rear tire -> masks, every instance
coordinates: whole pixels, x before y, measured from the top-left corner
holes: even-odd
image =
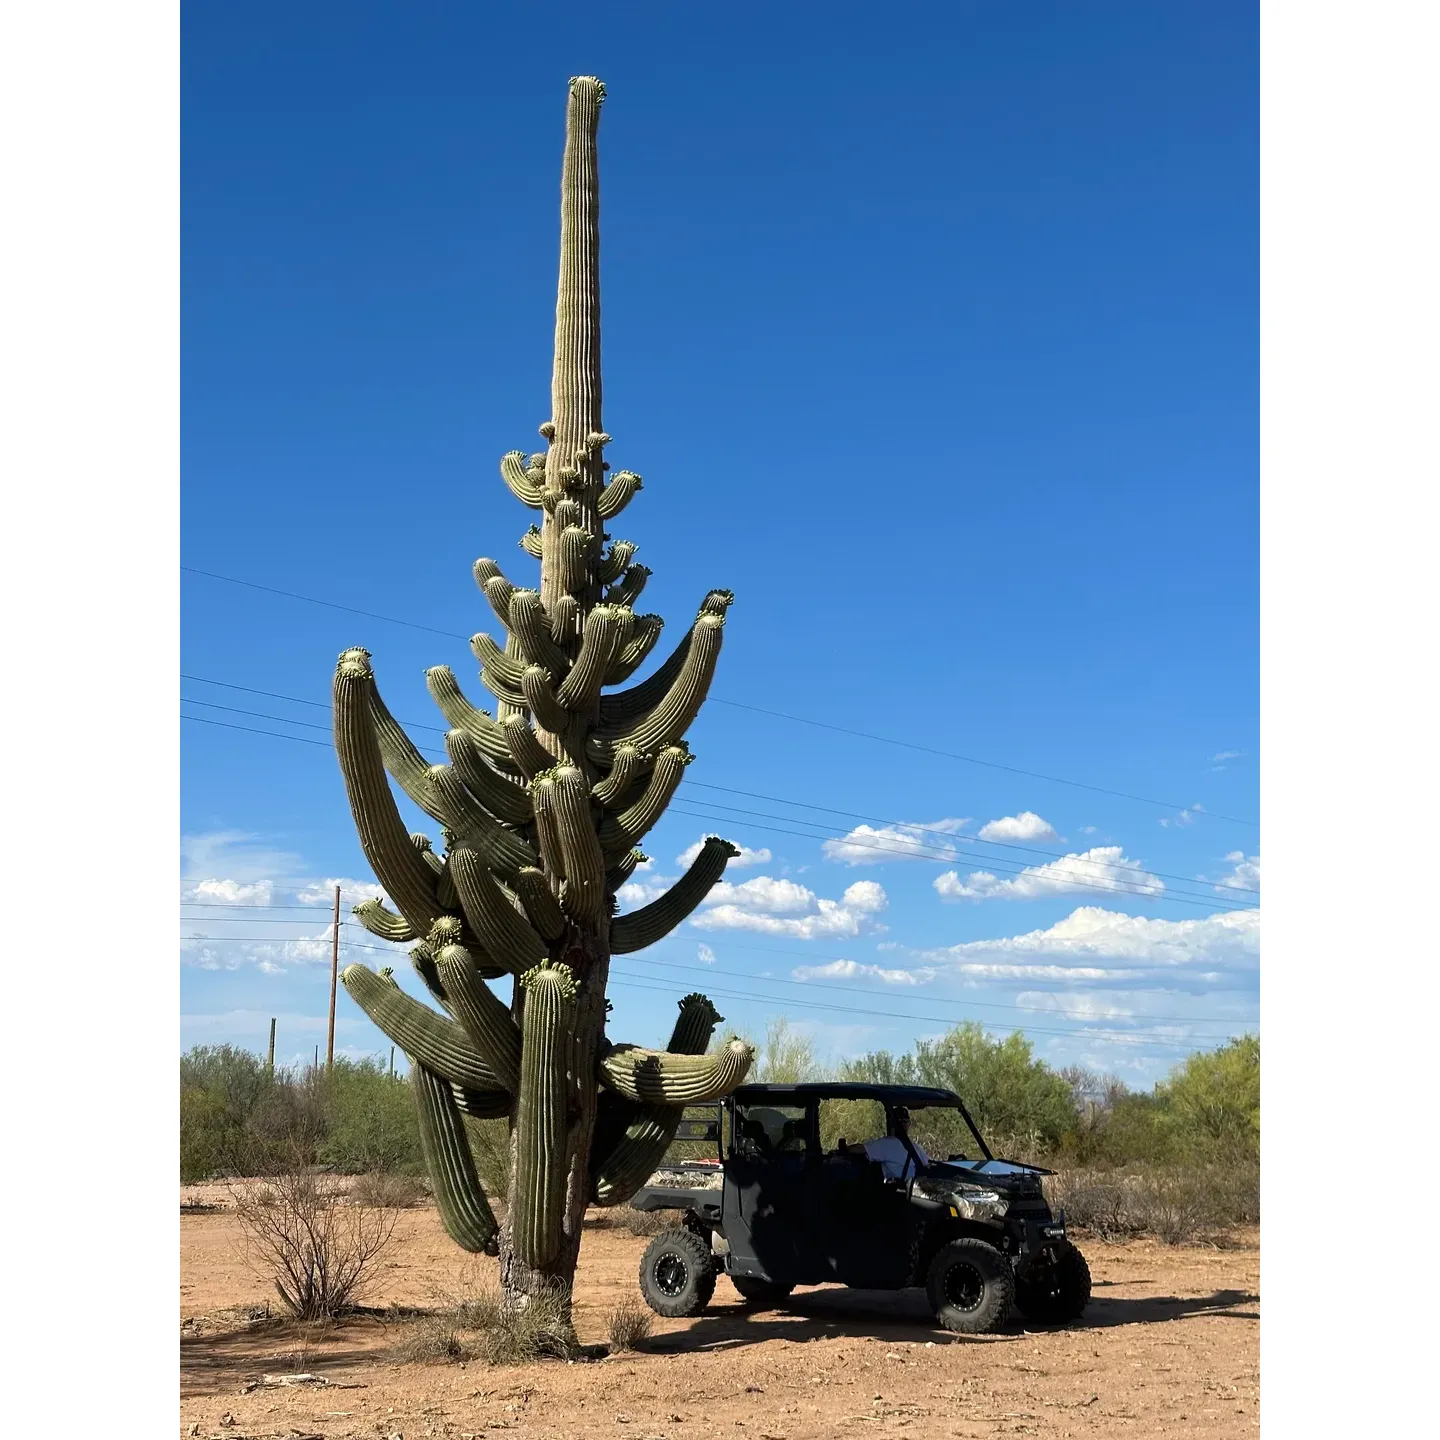
[[[987,1242],[972,1238],[961,1238],[948,1243],[936,1254],[929,1267],[926,1285],[929,1302],[939,1322],[949,1330],[964,1334],[981,1334],[999,1327],[1005,1320],[1015,1296],[1015,1281],[1010,1262],[1001,1252]]]
[[[657,1234],[646,1248],[639,1266],[639,1283],[645,1301],[655,1313],[668,1318],[690,1317],[702,1312],[712,1297],[716,1281],[714,1261],[710,1249],[703,1238],[684,1228],[672,1227]]]
[[[1038,1324],[1065,1324],[1078,1319],[1091,1298],[1091,1275],[1083,1255],[1074,1246],[1066,1246],[1051,1264],[1031,1264],[1016,1278],[1016,1304],[1025,1320]]]
[[[748,1307],[756,1308],[773,1308],[783,1303],[793,1290],[793,1284],[784,1284],[770,1281],[751,1276],[729,1275],[729,1279]]]

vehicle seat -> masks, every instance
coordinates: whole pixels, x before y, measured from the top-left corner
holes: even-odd
[[[752,1144],[758,1154],[767,1156],[773,1153],[773,1147],[769,1136],[759,1120],[746,1118],[741,1124],[740,1129],[742,1137]]]

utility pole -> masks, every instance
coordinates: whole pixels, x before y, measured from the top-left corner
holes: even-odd
[[[267,1056],[267,1073],[273,1077],[276,1034],[276,1017],[271,1017],[270,1022],[268,1051]]]
[[[340,916],[341,888],[337,883],[334,892],[333,929],[332,940],[332,962],[330,982],[329,1014],[328,1021],[326,1071],[327,1075],[333,1070],[334,1052],[334,1041],[338,972]]]
[[[394,1079],[394,1060],[395,1048],[392,1044],[390,1048],[389,1069],[390,1078]]]

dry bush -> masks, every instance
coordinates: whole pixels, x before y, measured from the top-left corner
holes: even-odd
[[[477,1354],[491,1364],[520,1364],[546,1357],[574,1359],[579,1349],[571,1323],[569,1296],[564,1286],[556,1282],[537,1291],[522,1309],[507,1309],[499,1285],[492,1282],[479,1286],[454,1311],[460,1328],[478,1335]]]
[[[456,1363],[473,1358],[473,1350],[462,1340],[459,1318],[453,1310],[430,1313],[408,1325],[404,1338],[396,1348],[395,1358],[403,1363],[435,1364]]]
[[[642,1237],[652,1236],[676,1224],[675,1213],[666,1211],[640,1211],[629,1205],[618,1207],[613,1211],[613,1223],[633,1236]]]
[[[378,1260],[392,1239],[397,1217],[396,1210],[348,1203],[335,1187],[321,1185],[313,1174],[294,1171],[257,1186],[232,1188],[232,1199],[246,1239],[252,1265],[271,1276],[285,1308],[300,1319],[332,1318],[354,1304],[372,1279]]]
[[[350,1200],[355,1204],[384,1209],[401,1209],[412,1208],[428,1200],[428,1188],[421,1178],[409,1175],[378,1172],[357,1176],[350,1186]]]
[[[636,1297],[628,1295],[620,1300],[611,1311],[608,1320],[608,1335],[612,1353],[637,1350],[651,1332],[652,1320],[650,1312]]]
[[[1053,1204],[1063,1207],[1070,1222],[1110,1241],[1149,1234],[1169,1245],[1210,1241],[1236,1226],[1259,1223],[1259,1171],[1256,1162],[1234,1163],[1155,1166],[1125,1171],[1065,1171],[1046,1183]]]

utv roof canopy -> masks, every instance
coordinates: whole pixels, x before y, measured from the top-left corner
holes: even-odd
[[[956,1094],[945,1089],[910,1085],[893,1085],[859,1082],[814,1082],[795,1084],[752,1084],[740,1086],[733,1093],[735,1101],[742,1105],[751,1105],[763,1102],[802,1105],[811,1100],[871,1100],[913,1108],[932,1106],[959,1107],[961,1102]]]

